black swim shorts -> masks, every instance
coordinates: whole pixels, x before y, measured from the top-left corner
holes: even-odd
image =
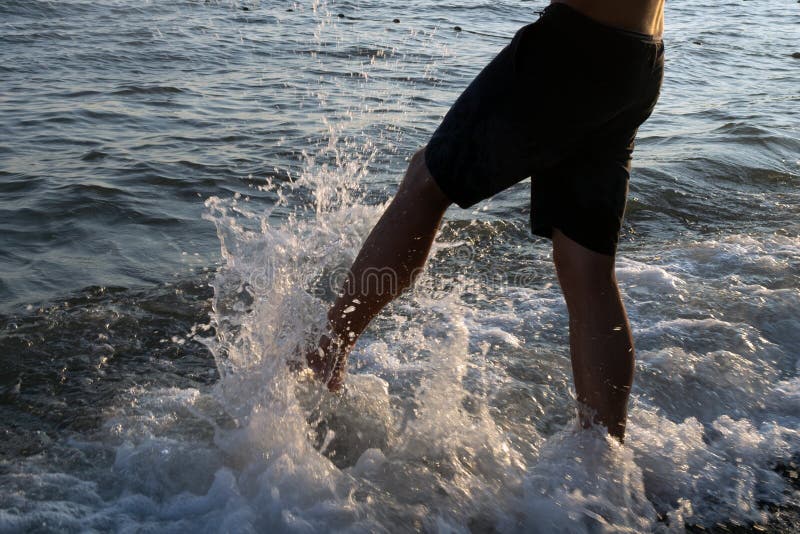
[[[484,68],[453,105],[430,140],[425,151],[426,165],[445,195],[464,209],[501,191],[526,178],[532,177],[532,232],[550,238],[554,228],[589,249],[604,254],[615,254],[626,200],[631,160],[637,128],[650,116],[658,97],[663,75],[663,43],[654,37],[605,26],[560,3],[549,5],[537,21],[520,29],[508,46]]]

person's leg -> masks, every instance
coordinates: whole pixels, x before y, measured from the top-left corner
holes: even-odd
[[[556,229],[553,234],[553,255],[560,284],[566,300],[569,315],[570,347],[574,379],[579,405],[579,416],[584,426],[599,423],[605,425],[612,436],[623,441],[626,423],[628,400],[634,373],[634,348],[627,316],[618,289],[614,268],[614,257],[592,251],[572,240]]]
[[[367,238],[352,266],[343,288],[328,313],[329,335],[322,338],[317,349],[310,352],[306,357],[310,368],[322,379],[330,377],[327,384],[331,392],[341,388],[348,354],[362,332],[383,307],[410,286],[424,264],[445,211],[451,203],[433,179],[425,163],[423,148],[413,156],[397,193]]]

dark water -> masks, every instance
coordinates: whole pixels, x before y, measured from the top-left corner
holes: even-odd
[[[685,525],[764,525],[789,532],[798,501],[797,466],[800,449],[800,222],[800,111],[800,4],[776,0],[668,4],[666,79],[657,112],[640,131],[617,270],[637,339],[638,362],[626,448],[571,430],[572,402],[565,313],[553,276],[547,243],[528,234],[528,184],[523,183],[472,210],[449,213],[429,270],[418,289],[385,311],[359,344],[348,398],[330,399],[286,375],[282,361],[318,327],[330,292],[329,275],[348,263],[392,192],[409,154],[423,144],[460,90],[522,24],[535,19],[545,2],[437,3],[415,0],[396,6],[367,2],[0,2],[0,306],[0,531],[502,531],[682,531]]]

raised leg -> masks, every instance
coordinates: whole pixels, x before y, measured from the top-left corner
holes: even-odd
[[[559,281],[566,300],[569,317],[571,359],[581,421],[585,428],[596,422],[605,425],[611,435],[623,441],[627,416],[627,406],[634,373],[634,348],[629,324],[617,284],[614,268],[614,257],[600,254],[585,248],[556,230],[553,236],[553,254]]]
[[[381,309],[411,285],[425,263],[438,228],[450,202],[435,182],[425,164],[423,148],[413,156],[397,193],[367,238],[351,268],[340,294],[328,312],[330,335],[321,338],[318,349],[307,354],[308,364],[320,378],[324,378],[331,392],[340,389],[343,382],[347,356],[362,332]]]

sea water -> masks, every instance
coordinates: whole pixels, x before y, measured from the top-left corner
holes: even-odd
[[[656,114],[640,131],[617,270],[638,350],[626,445],[576,425],[565,308],[552,268],[549,242],[529,235],[529,183],[523,183],[472,209],[449,211],[424,275],[374,321],[353,351],[345,395],[333,396],[285,364],[324,331],[325,311],[362,242],[391,197],[410,154],[424,142],[458,92],[522,24],[535,19],[544,2],[434,4],[417,0],[395,7],[369,2],[2,2],[0,186],[2,190],[0,381],[0,532],[131,531],[178,532],[681,532],[688,526],[724,529],[738,525],[790,532],[797,518],[800,429],[800,234],[797,185],[800,176],[796,45],[800,20],[796,4],[768,1],[667,5],[667,77]]]

